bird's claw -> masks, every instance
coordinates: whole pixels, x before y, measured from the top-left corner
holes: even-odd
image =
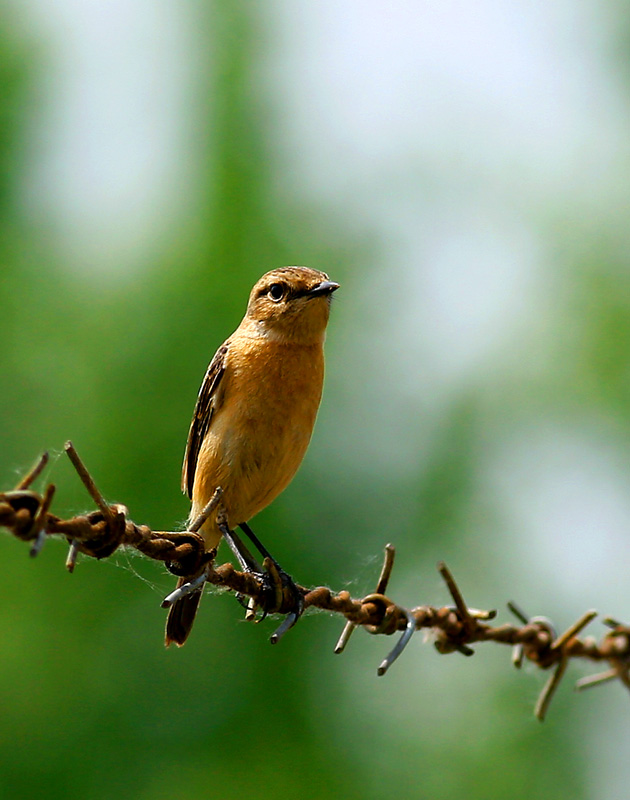
[[[274,559],[267,557],[263,561],[264,571],[256,574],[262,586],[262,602],[259,607],[262,613],[257,621],[261,622],[269,613],[282,613],[283,608],[290,609],[279,628],[271,637],[271,642],[275,644],[297,621],[301,616],[304,610],[304,597],[303,592],[288,573],[283,570]],[[251,612],[251,605],[247,608]],[[249,618],[253,620],[253,613]]]
[[[302,592],[291,576],[280,567],[277,562],[267,557],[263,563],[265,570],[261,576],[265,601],[263,607],[268,613],[280,613],[283,607],[289,607],[292,613],[296,613],[299,618],[304,611],[304,600]]]

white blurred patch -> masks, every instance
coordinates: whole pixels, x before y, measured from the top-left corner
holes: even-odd
[[[630,603],[630,476],[626,467],[623,450],[617,447],[614,429],[595,430],[584,420],[574,428],[563,424],[541,424],[506,441],[489,469],[489,491],[505,514],[507,542],[497,542],[497,553],[506,552],[523,571],[532,594],[540,597],[542,603],[557,602],[579,614],[590,608],[596,608],[604,615],[622,614]]]
[[[421,191],[431,192],[434,177],[457,170],[462,188],[474,178],[505,183],[506,192],[518,194],[535,180],[543,187],[564,179],[578,166],[577,175],[585,174],[584,147],[605,166],[610,158],[610,141],[623,106],[611,85],[604,63],[606,20],[593,5],[562,2],[551,7],[522,2],[508,4],[487,0],[472,4],[455,0],[387,5],[371,0],[361,3],[360,14],[352,1],[324,0],[315,4],[298,0],[277,0],[266,5],[273,10],[276,47],[268,68],[278,107],[284,112],[274,138],[284,158],[289,157],[298,176],[351,214],[357,207],[370,208],[377,196],[395,202],[386,192],[407,179]],[[607,147],[601,152],[589,147],[598,140]],[[425,160],[423,176],[413,168]]]
[[[195,133],[194,95],[198,50],[195,46],[194,21],[190,7],[172,2],[153,3],[149,0],[116,0],[106,3],[78,0],[29,0],[27,9],[39,33],[44,81],[41,104],[36,110],[32,137],[36,157],[25,193],[28,212],[43,218],[69,264],[82,271],[124,272],[150,259],[163,241],[164,234],[176,226],[194,193],[194,158],[200,157],[199,133]]]

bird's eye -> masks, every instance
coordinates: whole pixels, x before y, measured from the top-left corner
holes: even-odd
[[[270,298],[275,302],[279,302],[284,297],[285,291],[285,286],[280,283],[273,283],[269,288],[268,293]]]

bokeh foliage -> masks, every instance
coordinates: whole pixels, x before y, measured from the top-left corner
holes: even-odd
[[[208,148],[199,169],[206,191],[188,225],[173,237],[157,262],[114,281],[66,271],[51,237],[21,209],[17,193],[28,125],[46,55],[7,25],[0,37],[0,367],[3,374],[0,478],[9,487],[40,451],[72,439],[108,498],[127,504],[134,520],[167,530],[181,526],[188,509],[178,490],[181,457],[195,394],[210,355],[240,319],[250,285],[269,267],[300,262],[324,269],[342,283],[329,334],[329,380],[312,451],[290,490],[259,517],[256,529],[299,580],[364,593],[372,589],[385,541],[396,541],[402,562],[391,589],[404,602],[447,602],[430,564],[441,556],[463,570],[473,604],[493,606],[510,581],[492,572],[493,550],[482,537],[499,533],[503,521],[479,482],[479,466],[506,428],[540,414],[596,413],[626,431],[630,420],[628,255],[606,230],[595,232],[592,250],[559,252],[571,288],[558,296],[559,330],[545,333],[542,361],[538,333],[523,341],[517,362],[499,358],[483,379],[464,386],[436,421],[401,404],[411,439],[424,449],[417,463],[389,470],[386,449],[368,465],[352,454],[380,420],[370,412],[379,394],[365,395],[357,379],[383,366],[350,345],[370,327],[353,295],[365,278],[362,255],[375,245],[320,208],[291,205],[276,191],[266,138],[273,122],[252,90],[260,56],[260,38],[251,4],[214,3],[208,11],[205,92],[199,102],[199,125],[208,129]],[[323,616],[307,618],[275,649],[266,640],[274,624],[245,625],[233,597],[206,596],[191,641],[181,650],[163,650],[161,599],[173,582],[160,566],[120,553],[109,563],[81,562],[72,578],[63,571],[63,545],[50,542],[34,563],[17,542],[0,537],[3,563],[0,758],[0,797],[165,798],[221,797],[472,798],[591,797],[584,781],[585,744],[575,733],[578,719],[596,721],[598,708],[561,695],[543,729],[530,719],[541,676],[510,674],[507,653],[487,647],[473,659],[442,658],[418,641],[384,680],[376,680],[375,669],[389,643],[357,634],[341,659],[331,654],[341,624]],[[87,497],[61,456],[48,475],[60,487],[54,510],[72,513],[87,507]],[[519,367],[531,357],[540,366],[534,374]],[[348,353],[361,354],[361,363],[345,363]]]

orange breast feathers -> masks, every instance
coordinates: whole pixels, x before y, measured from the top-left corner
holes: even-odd
[[[228,340],[224,371],[216,399],[211,423],[199,450],[192,494],[191,519],[199,514],[219,485],[223,490],[222,504],[227,514],[230,528],[247,521],[269,504],[291,481],[303,458],[311,437],[321,397],[324,371],[323,342],[312,344],[288,343],[239,330]],[[217,546],[221,536],[213,514],[201,528],[208,548]]]

